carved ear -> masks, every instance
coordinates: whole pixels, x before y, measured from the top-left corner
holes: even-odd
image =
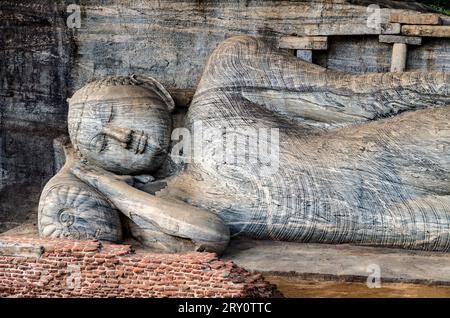
[[[167,105],[170,112],[172,112],[175,108],[175,103],[173,99],[169,93],[163,86],[161,83],[160,83],[155,79],[151,77],[144,76],[132,74],[130,77],[133,81],[135,81],[137,85],[140,85],[151,90],[157,94],[166,104]]]

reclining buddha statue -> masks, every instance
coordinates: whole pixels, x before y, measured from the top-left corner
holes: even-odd
[[[153,79],[142,76],[114,76],[93,82],[80,89],[70,98],[68,116],[70,141],[65,144],[66,164],[48,183],[42,193],[39,210],[39,228],[41,236],[82,238],[121,241],[124,229],[144,245],[165,251],[178,252],[191,250],[221,252],[225,249],[231,236],[239,235],[257,239],[336,244],[344,243],[439,251],[450,250],[450,74],[425,72],[383,73],[356,75],[333,71],[301,60],[273,48],[257,38],[241,36],[228,39],[219,45],[209,58],[182,127],[172,129],[173,100],[163,86]]]

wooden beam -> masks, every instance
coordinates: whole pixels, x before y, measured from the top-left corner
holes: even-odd
[[[285,36],[280,38],[279,43],[279,48],[285,49],[306,50],[328,50],[328,41],[327,43],[328,38],[325,36],[302,37],[294,36]]]
[[[384,43],[402,43],[412,45],[421,45],[422,41],[421,37],[402,36],[394,35],[380,35],[379,38],[379,42]]]
[[[390,16],[390,22],[397,23],[405,24],[420,25],[438,25],[442,23],[441,19],[440,19],[439,15],[435,14],[425,14],[409,12],[393,12]]]
[[[450,39],[450,26],[440,26],[420,25],[406,25],[402,26],[402,34],[411,36],[434,37],[449,37]]]

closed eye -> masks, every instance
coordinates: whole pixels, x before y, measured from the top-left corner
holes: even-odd
[[[103,133],[99,133],[92,138],[90,143],[89,144],[89,148],[94,151],[98,153],[99,153],[105,150],[107,146],[107,144],[106,135]]]

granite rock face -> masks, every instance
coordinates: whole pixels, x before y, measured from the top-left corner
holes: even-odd
[[[67,105],[65,101],[70,84],[68,80],[73,63],[74,53],[74,43],[64,24],[64,18],[57,6],[48,1],[1,1],[0,6],[0,161],[0,232],[30,219],[36,219],[37,204],[42,188],[54,172],[53,139],[66,132]]]
[[[67,97],[90,81],[108,75],[128,75],[134,73],[154,77],[168,89],[179,106],[187,104],[194,92],[207,59],[218,43],[231,36],[248,34],[275,44],[282,35],[329,35],[328,50],[314,54],[314,62],[322,66],[351,73],[389,72],[391,49],[389,44],[378,42],[378,38],[367,26],[368,11],[365,1],[175,1],[139,1],[123,0],[93,1],[5,0],[0,3],[0,176],[0,232],[36,217],[39,195],[43,187],[56,170],[52,139],[67,132]],[[450,40],[424,38],[423,45],[409,49],[407,69],[411,71],[450,71]],[[72,13],[67,11],[68,4],[80,4],[81,12],[80,28],[69,28],[66,20]],[[380,5],[394,8],[424,10],[423,7],[412,2],[378,1]],[[347,31],[355,35],[345,37]]]

